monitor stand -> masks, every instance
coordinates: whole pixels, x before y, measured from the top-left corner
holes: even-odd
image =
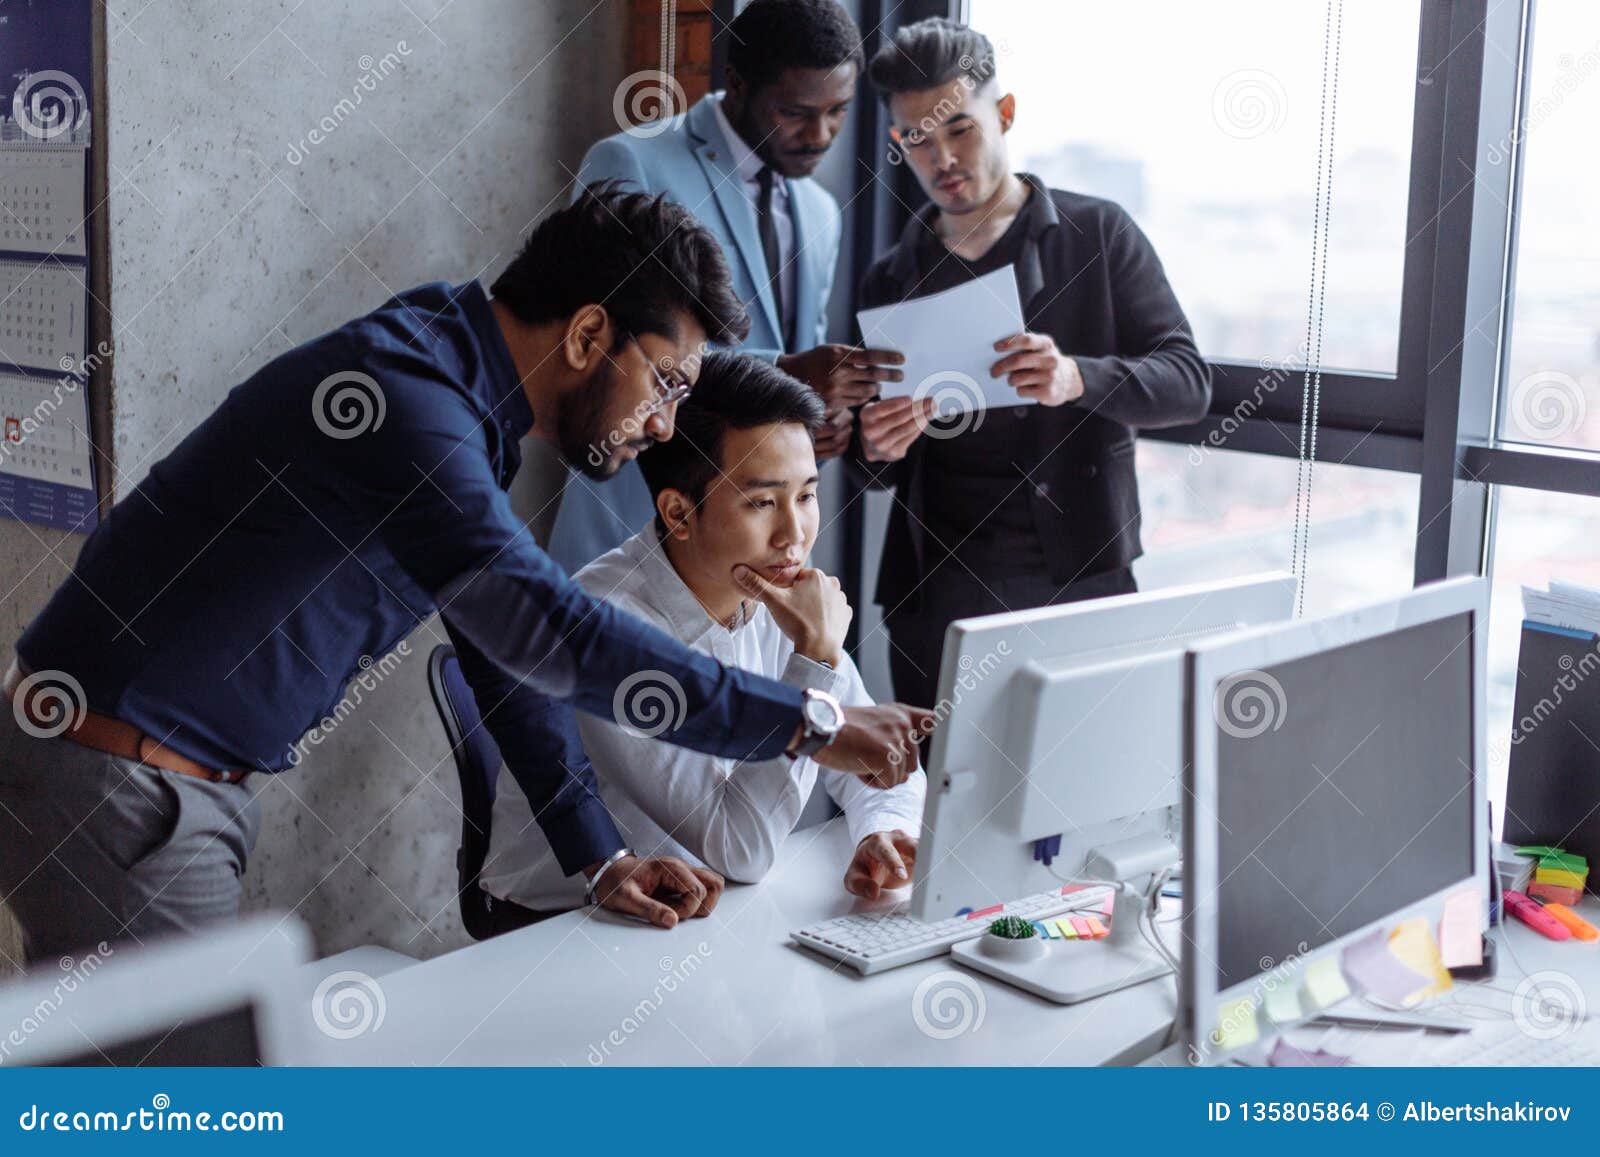
[[[1076,1003],[1169,974],[1171,969],[1166,960],[1149,945],[1137,927],[1145,901],[1143,895],[1133,889],[1118,889],[1108,937],[1091,941],[1044,941],[1030,958],[1002,956],[987,935],[956,944],[950,951],[955,962],[1060,1004]]]

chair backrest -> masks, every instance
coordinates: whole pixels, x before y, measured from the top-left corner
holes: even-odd
[[[440,644],[431,652],[428,666],[429,686],[455,760],[461,790],[463,818],[462,843],[457,855],[459,899],[464,927],[474,939],[487,939],[495,933],[488,896],[479,885],[479,877],[488,854],[491,821],[497,778],[502,759],[499,749],[481,719],[476,700],[462,673],[454,647]]]

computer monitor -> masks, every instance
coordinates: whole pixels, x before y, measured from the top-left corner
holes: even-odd
[[[1276,1033],[1359,992],[1374,968],[1391,972],[1391,935],[1403,934],[1409,956],[1432,941],[1448,900],[1477,924],[1485,915],[1489,880],[1484,731],[1486,587],[1479,578],[1428,585],[1394,600],[1320,620],[1280,625],[1193,645],[1187,659],[1187,795],[1184,829],[1184,900],[1180,1027],[1191,1063],[1213,1063],[1264,1049]],[[1405,989],[1414,968],[1391,982]],[[1401,1004],[1428,991],[1422,983]]]
[[[1290,575],[1275,573],[957,621],[947,630],[928,773],[929,786],[912,896],[912,914],[929,921],[1050,890],[1093,870],[1154,872],[1177,860],[1179,790],[1182,761],[1182,658],[1187,643],[1210,634],[1290,616],[1296,583]],[[1071,1002],[1169,971],[1164,960],[1150,957],[1137,928],[1138,899],[1127,897],[1135,916],[1113,915],[1111,938],[1074,953],[1070,975],[1021,977],[999,963],[996,974],[1052,999]],[[993,972],[982,960],[964,962]],[[1112,959],[1125,952],[1137,961]]]
[[[0,985],[0,1066],[245,1066],[307,1063],[313,1015],[297,968],[311,959],[309,934],[296,919],[262,915],[233,925],[143,945],[131,942],[91,946],[70,956],[38,962],[24,977]]]

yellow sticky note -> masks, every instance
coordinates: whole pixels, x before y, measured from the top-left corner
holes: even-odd
[[[1537,882],[1559,886],[1584,888],[1586,880],[1586,873],[1582,874],[1564,869],[1539,867],[1534,874]]]
[[[1079,937],[1075,927],[1069,918],[1061,918],[1056,921],[1056,926],[1063,938],[1070,939],[1075,939]]]
[[[1254,1042],[1259,1036],[1254,1004],[1247,998],[1223,1004],[1218,1011],[1218,1024],[1213,1033],[1213,1040],[1220,1048],[1232,1050]]]
[[[1306,969],[1304,975],[1304,987],[1305,1003],[1312,1011],[1326,1008],[1350,996],[1350,989],[1341,969],[1337,955],[1331,954],[1313,961]]]
[[[1298,994],[1292,985],[1285,980],[1275,980],[1264,992],[1263,1010],[1268,1018],[1276,1024],[1284,1025],[1296,1022],[1304,1015]]]
[[[1426,986],[1406,997],[1404,1004],[1411,1005],[1449,990],[1453,984],[1452,977],[1443,964],[1439,947],[1428,918],[1419,917],[1400,923],[1389,935],[1388,950],[1404,964],[1430,980]]]

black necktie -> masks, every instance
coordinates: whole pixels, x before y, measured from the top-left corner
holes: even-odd
[[[771,289],[779,320],[783,333],[779,336],[787,349],[792,344],[789,332],[791,326],[782,291],[781,258],[777,229],[772,206],[776,174],[770,166],[763,166],[759,174],[758,220],[761,244],[768,270]]]

